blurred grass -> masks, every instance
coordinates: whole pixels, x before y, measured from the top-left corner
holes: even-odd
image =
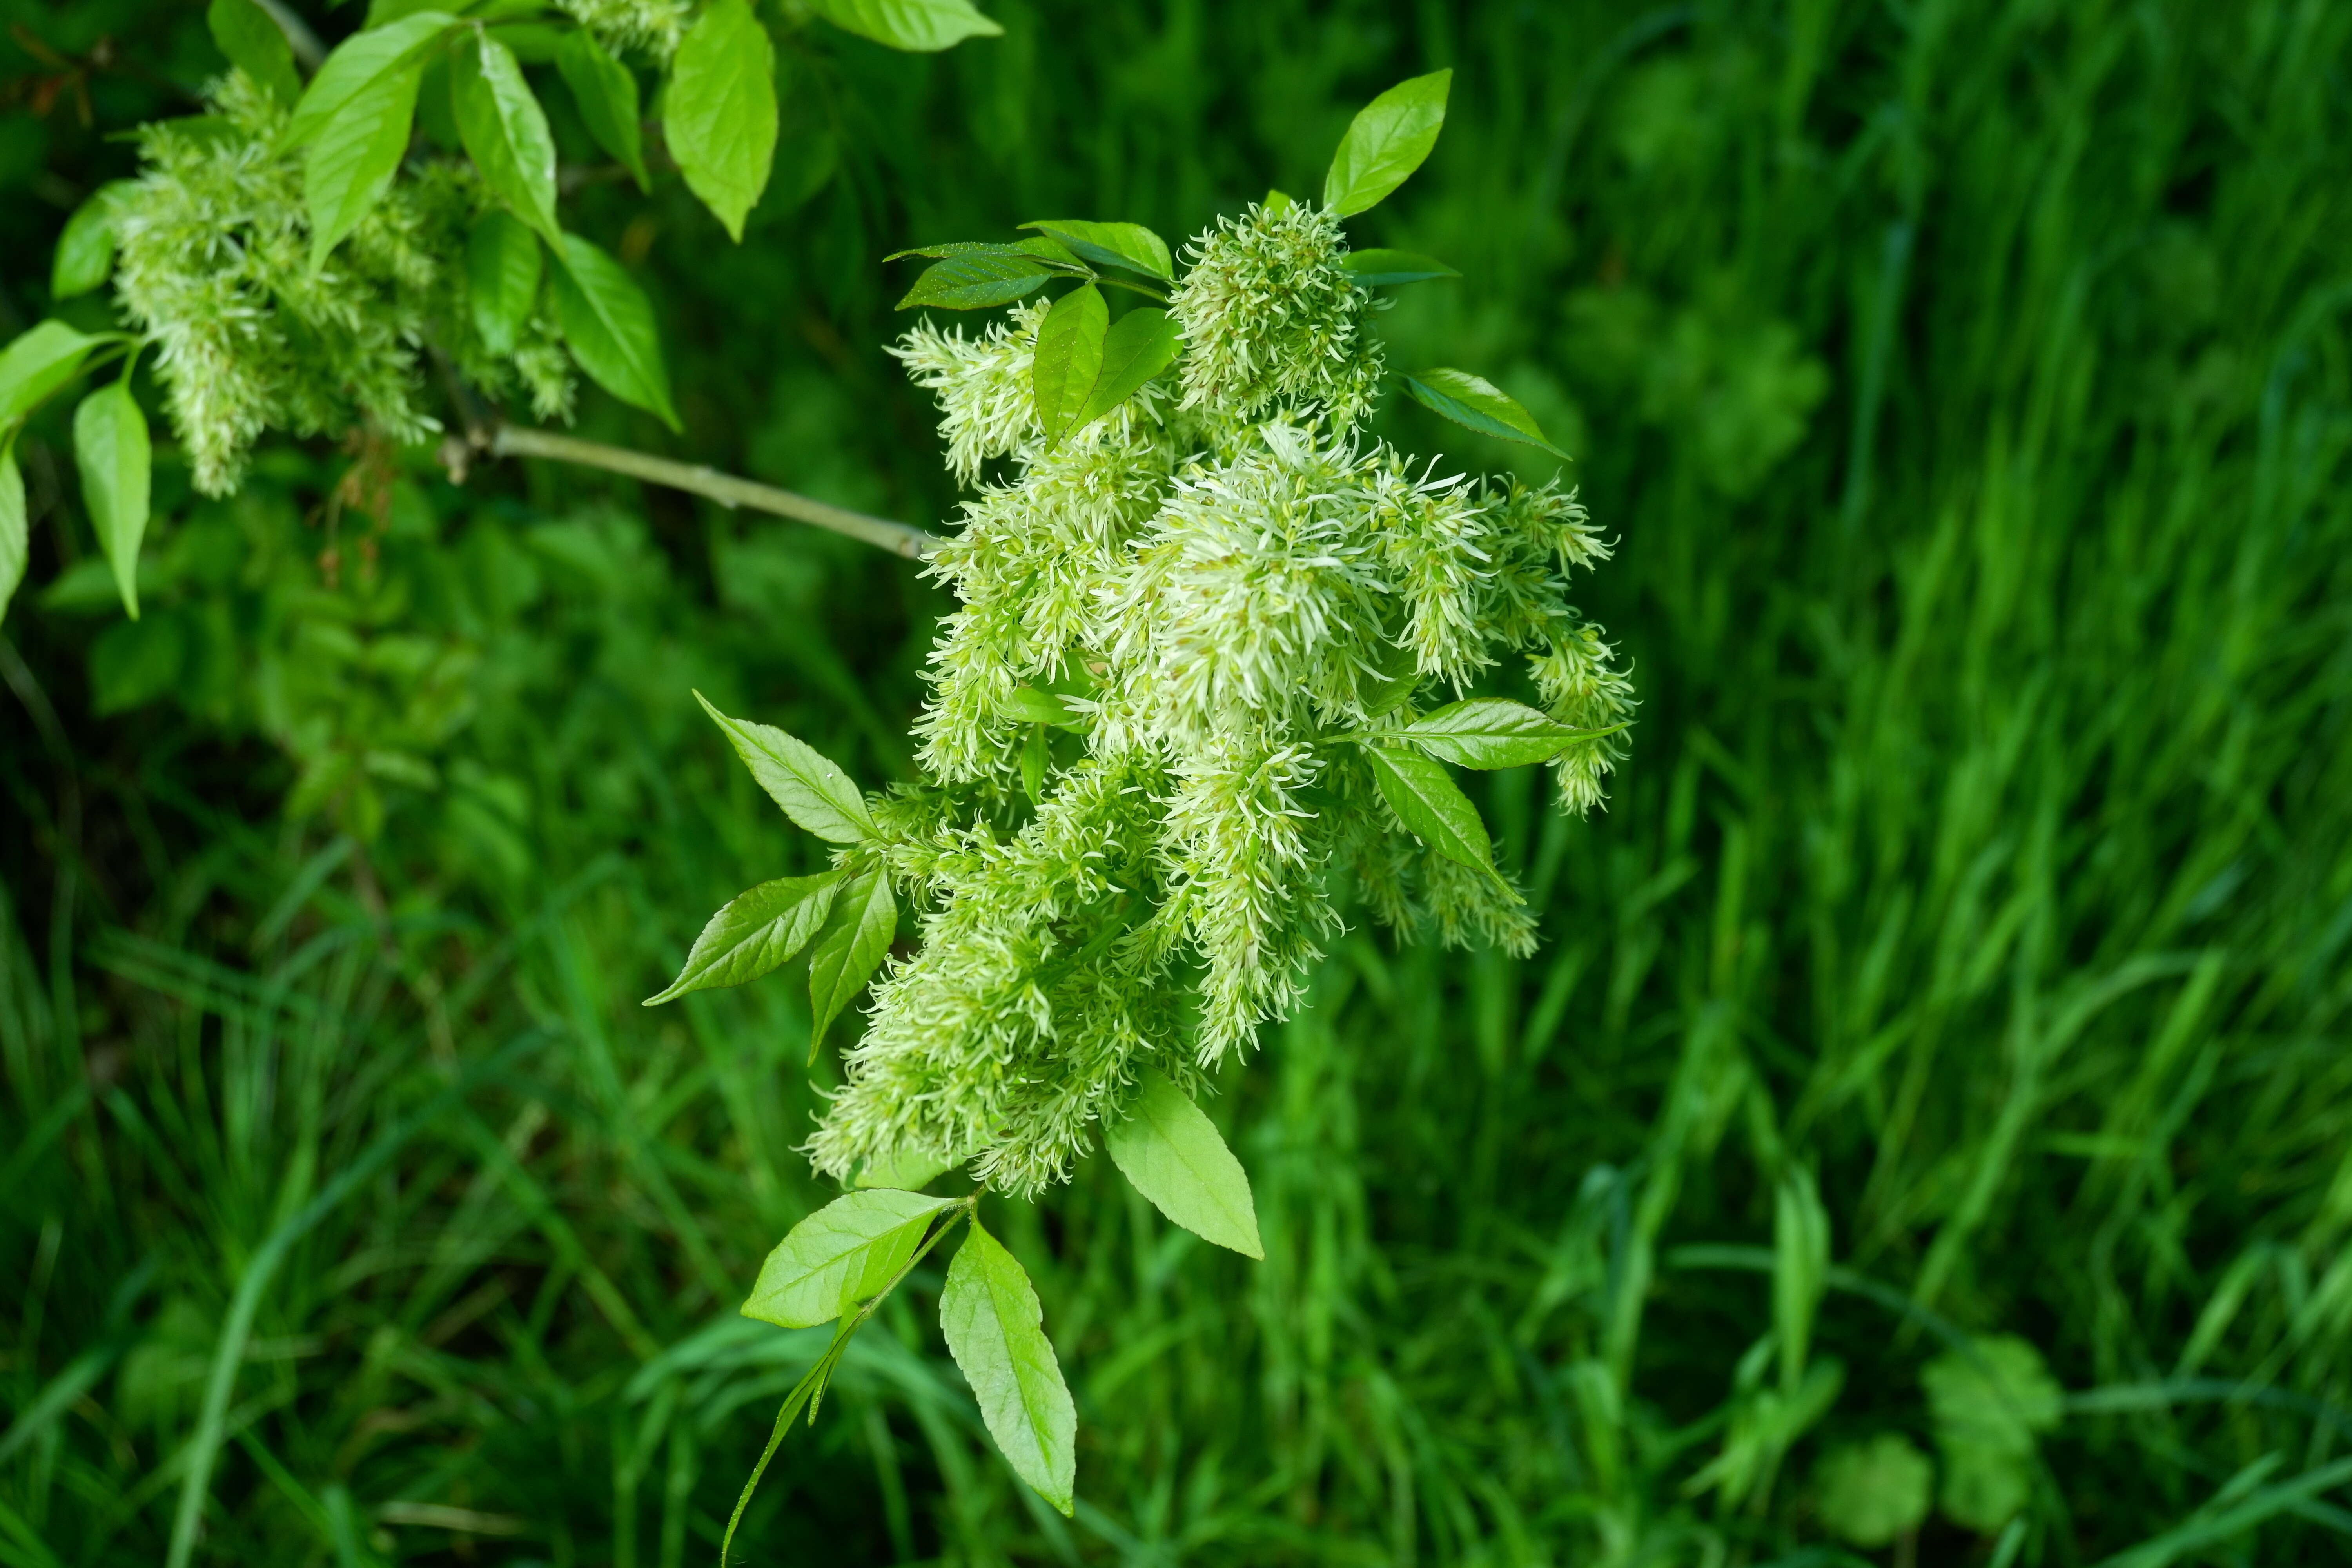
[[[1685,5],[1098,7],[993,3],[1006,38],[916,61],[846,43],[805,73],[799,168],[842,167],[803,206],[772,200],[740,251],[671,198],[635,243],[658,276],[696,455],[922,521],[949,514],[925,411],[891,376],[883,250],[1070,210],[1189,231],[1272,183],[1306,192],[1354,103],[1407,72],[1453,64],[1455,107],[1435,160],[1359,237],[1441,254],[1468,276],[1412,293],[1387,320],[1396,359],[1486,371],[1567,435],[1588,503],[1622,544],[1581,597],[1634,657],[1645,709],[1607,816],[1565,823],[1525,773],[1487,780],[1487,814],[1547,911],[1537,959],[1432,954],[1352,933],[1217,1108],[1255,1181],[1268,1260],[1209,1257],[1094,1163],[1065,1195],[992,1220],[1031,1265],[1081,1407],[1080,1514],[1064,1524],[1003,1472],[915,1302],[867,1334],[819,1424],[787,1446],[746,1523],[752,1562],[1830,1563],[1809,1473],[1831,1443],[1932,1430],[1918,1371],[1956,1335],[2021,1333],[2070,1392],[2001,1563],[2317,1562],[2341,1557],[2352,1235],[2352,536],[2344,91],[2351,14],[2323,3]],[[831,1064],[801,1072],[807,1018],[784,982],[640,1012],[709,907],[809,857],[686,713],[690,683],[889,776],[935,595],[855,549],[543,470],[404,492],[377,581],[319,594],[294,500],[331,482],[321,456],[229,508],[182,507],[159,548],[164,653],[56,595],[9,616],[0,843],[1,1564],[154,1563],[194,1498],[205,1563],[706,1562],[776,1398],[818,1347],[731,1316],[761,1253],[823,1196],[793,1152]],[[1735,1367],[1774,1322],[1774,1191],[1817,1170],[1835,1265],[1812,1346],[1846,1368],[1827,1419],[1738,1508],[1687,1487],[1753,1404]],[[337,747],[413,748],[437,787],[385,789],[373,837],[278,816],[308,714]],[[24,204],[120,170],[122,150],[23,110],[0,120],[0,174]],[[118,0],[25,19],[59,45],[135,37],[148,7]],[[1478,466],[1509,462],[1404,408],[1384,433]],[[1896,1560],[1982,1563],[1994,1543],[1937,1521]],[[34,580],[89,553],[53,498]],[[185,81],[205,69],[178,9],[147,46]],[[7,259],[9,327],[40,311],[37,257]],[[95,83],[107,112],[155,112],[128,73]],[[593,430],[652,446],[658,433],[602,407]],[[398,637],[465,658],[430,679]]]

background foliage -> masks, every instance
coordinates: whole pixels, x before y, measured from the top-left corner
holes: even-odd
[[[1352,935],[1215,1109],[1255,1184],[1267,1261],[1211,1255],[1092,1161],[1067,1193],[991,1217],[1035,1277],[1081,1411],[1077,1521],[1055,1519],[990,1456],[961,1384],[913,1311],[863,1336],[818,1426],[788,1444],[745,1526],[753,1560],[1196,1563],[1820,1561],[1857,1466],[1934,1463],[1945,1506],[1874,1560],[2063,1563],[2305,1561],[2339,1551],[2351,1370],[2352,525],[2344,10],[2323,4],[1323,5],[994,5],[1006,36],[917,59],[830,34],[789,63],[778,179],[736,248],[679,185],[586,187],[579,226],[640,272],[663,313],[685,438],[597,396],[583,427],[923,523],[952,516],[927,410],[885,357],[893,248],[1068,211],[1190,233],[1271,184],[1308,191],[1353,107],[1402,75],[1455,68],[1448,130],[1424,174],[1364,224],[1366,241],[1443,255],[1467,280],[1417,287],[1384,322],[1400,360],[1490,366],[1559,440],[1620,556],[1582,595],[1633,657],[1645,709],[1605,816],[1559,819],[1528,771],[1484,778],[1482,805],[1546,912],[1537,958],[1451,957]],[[802,1072],[808,1019],[783,983],[642,1011],[709,908],[753,879],[815,868],[686,697],[790,726],[868,780],[898,774],[937,593],[863,546],[551,468],[479,471],[458,489],[419,458],[377,508],[339,504],[347,457],[280,447],[234,501],[197,501],[163,451],[137,625],[114,607],[52,415],[25,438],[35,563],[0,641],[0,1563],[155,1563],[187,1465],[212,1464],[205,1562],[670,1563],[707,1559],[774,1402],[821,1342],[733,1316],[761,1254],[824,1196],[796,1152],[831,1063]],[[47,234],[132,153],[107,133],[168,111],[218,65],[192,4],[11,5],[0,130],[0,335],[46,313]],[[2027,1341],[2062,1389],[2017,1426],[2021,1527],[1970,1530],[1950,1348],[1967,1334]],[[1802,1273],[1804,1224],[1774,1213],[1802,1169],[1817,1171],[1832,1264],[1811,1352],[1844,1364],[1836,1402],[1783,1458],[1772,1444],[1774,1280]],[[1381,417],[1421,447],[1460,435],[1406,405]],[[1461,441],[1460,462],[1528,469],[1524,454]]]

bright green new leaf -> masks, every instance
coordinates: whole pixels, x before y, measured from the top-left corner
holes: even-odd
[[[649,301],[624,268],[610,256],[579,236],[565,234],[551,279],[558,321],[576,360],[590,377],[621,400],[656,416],[674,431],[679,429]]]
[[[895,1189],[878,1188],[848,1194],[803,1220],[766,1258],[751,1295],[740,1310],[745,1316],[787,1327],[809,1327],[841,1316],[845,1299],[862,1300],[879,1291],[915,1249],[934,1215],[957,1201]]]
[[[21,474],[14,456],[13,444],[0,444],[0,617],[4,617],[8,605],[26,573],[29,551],[29,532],[26,497]]]
[[[1363,748],[1381,794],[1403,826],[1432,850],[1462,865],[1487,873],[1507,889],[1494,868],[1490,839],[1475,806],[1452,780],[1440,763],[1414,752],[1376,744]]]
[[[384,196],[406,153],[422,69],[421,61],[415,58],[368,79],[310,139],[305,174],[305,195],[311,228],[311,265],[315,268]]]
[[[1426,407],[1470,429],[1504,439],[1529,444],[1566,459],[1568,454],[1549,441],[1531,415],[1518,403],[1482,378],[1456,369],[1433,369],[1402,376],[1409,394]]]
[[[1350,252],[1344,264],[1358,284],[1367,287],[1402,284],[1461,276],[1458,270],[1426,256],[1394,249],[1370,248]]]
[[[1050,1342],[1042,1331],[1042,1311],[1033,1286],[1018,1261],[980,1226],[976,1216],[949,1270],[940,1299],[940,1318],[944,1339],[974,1394],[991,1435],[1013,1469],[1066,1516],[1074,1512],[1076,1410]]]
[[[898,1153],[871,1163],[857,1173],[854,1185],[859,1188],[891,1188],[913,1191],[928,1185],[949,1168],[947,1163],[929,1155],[902,1151]]]
[[[1073,725],[1077,720],[1077,714],[1060,695],[1029,687],[1016,687],[1005,704],[1006,713],[1022,722],[1039,725]]]
[[[78,374],[88,356],[108,340],[82,333],[61,321],[43,321],[0,349],[0,437],[5,437],[7,426],[30,412]]]
[[[110,273],[116,251],[116,203],[133,187],[133,181],[119,180],[103,184],[76,208],[64,226],[53,254],[51,286],[52,300],[73,298],[100,287]]]
[[[1090,395],[1076,416],[1074,427],[1082,428],[1115,409],[1172,363],[1181,347],[1181,334],[1173,320],[1162,310],[1148,307],[1129,311],[1112,323],[1104,341],[1100,371]]]
[[[476,331],[491,354],[502,357],[512,353],[537,300],[543,269],[540,240],[523,222],[506,211],[491,210],[477,220],[468,237],[466,258],[468,310]]]
[[[696,940],[681,971],[670,985],[643,1004],[650,1007],[691,991],[740,985],[771,972],[796,955],[818,933],[833,906],[842,878],[835,872],[770,880],[742,893],[713,915]]]
[[[1051,307],[1038,328],[1031,377],[1036,409],[1048,447],[1055,446],[1076,424],[1076,416],[1087,400],[1103,367],[1108,319],[1108,307],[1100,289],[1089,283],[1064,296]]]
[[[929,52],[946,49],[968,37],[1002,36],[1003,27],[975,9],[967,0],[811,0],[811,9],[835,26],[898,49]]]
[[[1269,213],[1277,214],[1288,211],[1297,205],[1296,199],[1278,188],[1269,188],[1260,205]]]
[[[1590,739],[1601,731],[1575,729],[1522,703],[1497,698],[1480,698],[1447,704],[1396,729],[1381,731],[1381,739],[1408,739],[1423,751],[1455,764],[1484,770],[1506,768],[1546,761],[1579,741]]]
[[[530,89],[512,51],[495,38],[477,33],[471,47],[459,48],[451,68],[454,109],[463,145],[491,191],[552,246],[562,243],[556,215],[556,153],[544,112]]]
[[[345,40],[327,58],[303,94],[278,141],[279,151],[289,150],[313,140],[369,87],[384,77],[417,65],[455,23],[455,18],[443,12],[428,11],[408,16],[381,27],[364,30]]]
[[[1212,1242],[1259,1260],[1264,1255],[1248,1176],[1208,1117],[1184,1091],[1161,1073],[1147,1071],[1126,1120],[1105,1127],[1105,1145],[1113,1162],[1136,1189],[1172,1222]]]
[[[697,699],[723,731],[756,780],[797,826],[833,842],[859,843],[873,837],[876,829],[862,795],[843,770],[798,739],[772,726],[732,719],[719,710],[697,691]]]
[[[677,51],[664,100],[667,142],[688,184],[739,243],[747,214],[757,202],[770,179],[779,122],[773,45],[746,0],[714,0],[688,32]]]
[[[289,110],[299,100],[302,89],[289,43],[283,30],[256,0],[212,0],[207,11],[207,26],[216,45],[233,66]]]
[[[649,190],[649,178],[643,156],[642,109],[638,84],[635,76],[604,47],[593,33],[583,27],[566,31],[558,46],[555,62],[590,132],[599,144],[627,169],[642,192]]]
[[[1383,200],[1421,165],[1435,144],[1444,119],[1452,72],[1445,69],[1407,80],[1381,94],[1356,116],[1336,153],[1326,179],[1323,204],[1343,217],[1365,211]]]
[[[1901,1435],[1883,1432],[1865,1444],[1847,1444],[1830,1450],[1816,1467],[1814,1476],[1815,1508],[1826,1530],[1849,1544],[1869,1550],[1885,1548],[1925,1521],[1935,1475],[1932,1463]]]
[[[901,310],[928,306],[960,310],[982,309],[1005,304],[1034,291],[1060,270],[1045,260],[1017,251],[989,248],[957,253],[929,267],[896,308]]]
[[[1076,255],[1093,265],[1118,267],[1172,282],[1173,258],[1166,242],[1148,227],[1131,223],[1107,223],[1080,220],[1037,220],[1018,226],[1035,229],[1067,247]]]
[[[138,619],[137,574],[141,546],[149,518],[152,462],[148,425],[127,384],[119,380],[85,397],[76,410],[73,427],[76,458],[85,501],[130,618]]]
[[[864,873],[845,885],[810,961],[812,1013],[811,1061],[827,1028],[854,995],[867,983],[888,950],[897,930],[897,910],[887,876],[877,870]]]

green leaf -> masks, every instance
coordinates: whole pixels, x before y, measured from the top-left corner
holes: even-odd
[[[1382,201],[1421,165],[1433,147],[1444,122],[1452,72],[1448,68],[1404,81],[1379,96],[1356,116],[1337,151],[1326,178],[1323,204],[1342,217],[1362,212]]]
[[[1032,723],[1024,741],[1019,759],[1019,763],[1024,793],[1033,803],[1042,803],[1045,791],[1045,784],[1050,761],[1050,754],[1045,726]]]
[[[304,92],[278,141],[279,151],[290,150],[314,139],[373,83],[416,64],[456,23],[454,17],[441,11],[421,12],[352,36],[331,53]]]
[[[1052,306],[1039,326],[1033,363],[1033,390],[1037,411],[1048,447],[1056,445],[1073,426],[1102,371],[1108,319],[1108,307],[1099,289],[1089,283],[1064,296]]]
[[[468,308],[475,329],[489,353],[501,358],[513,353],[537,299],[542,272],[541,242],[521,220],[502,210],[485,213],[474,225],[467,240],[466,261]]]
[[[1260,204],[1269,214],[1277,214],[1288,211],[1297,205],[1296,199],[1278,188],[1270,188]]]
[[[861,874],[844,888],[810,961],[812,1012],[811,1049],[812,1061],[826,1029],[850,1000],[867,983],[887,952],[897,931],[897,910],[887,876],[877,870]]]
[[[29,532],[26,498],[21,473],[14,457],[13,444],[0,444],[0,617],[4,617],[13,595],[24,577],[29,554]]]
[[[583,237],[565,233],[551,279],[558,321],[575,358],[588,375],[616,397],[656,416],[674,431],[679,429],[649,301],[620,263]]]
[[[1084,276],[1084,269],[1066,248],[1057,242],[1033,240],[1018,242],[948,242],[903,249],[885,257],[885,262],[909,257],[940,258],[976,255],[1035,258],[1066,265],[1073,274]]]
[[[992,1436],[1013,1470],[1066,1516],[1074,1512],[1076,1414],[1053,1347],[1042,1330],[1042,1312],[1034,1288],[1018,1261],[980,1226],[976,1215],[948,1271],[940,1300],[940,1326],[951,1353],[971,1388]]]
[[[1565,459],[1569,455],[1549,440],[1534,419],[1522,405],[1483,378],[1455,369],[1433,369],[1402,376],[1410,395],[1428,408],[1472,430],[1507,440],[1532,445]]]
[[[1208,1117],[1184,1091],[1161,1073],[1146,1071],[1126,1121],[1107,1126],[1104,1143],[1113,1162],[1138,1191],[1171,1221],[1207,1240],[1258,1260],[1264,1253],[1247,1175]]]
[[[823,838],[840,843],[863,843],[874,837],[876,828],[862,795],[842,769],[798,739],[772,726],[732,719],[719,711],[697,691],[697,699],[729,738],[755,779],[795,824]]]
[[[1078,722],[1078,715],[1060,695],[1029,687],[1016,687],[1005,705],[1006,711],[1018,721],[1031,724],[1072,726]]]
[[[1459,765],[1486,770],[1513,767],[1549,760],[1572,744],[1610,731],[1576,729],[1527,705],[1499,698],[1480,698],[1447,704],[1398,728],[1380,731],[1380,740],[1406,739],[1426,752]]]
[[[1131,223],[1106,223],[1079,220],[1036,220],[1018,226],[1035,229],[1063,244],[1078,257],[1094,265],[1118,267],[1172,282],[1172,256],[1165,241],[1149,228]]]
[[[649,190],[649,177],[643,157],[641,100],[636,77],[604,48],[593,34],[583,27],[566,32],[557,48],[556,64],[590,132],[600,146],[629,170],[641,192]]]
[[[690,29],[677,49],[664,100],[667,142],[688,184],[740,244],[746,216],[768,184],[779,131],[773,46],[746,0],[715,0]]]
[[[947,1163],[929,1155],[903,1151],[870,1163],[856,1177],[854,1185],[859,1188],[891,1188],[913,1191],[928,1185],[949,1168]]]
[[[1181,346],[1181,332],[1172,319],[1161,309],[1147,307],[1129,311],[1111,324],[1104,342],[1100,372],[1089,396],[1076,417],[1074,428],[1082,428],[1113,411],[1173,362]]]
[[[51,287],[52,300],[73,298],[100,287],[111,271],[117,247],[117,204],[135,186],[132,181],[118,180],[103,184],[76,208],[64,226],[53,254]]]
[[[844,1300],[866,1300],[884,1287],[919,1244],[934,1215],[958,1201],[895,1189],[880,1188],[849,1194],[803,1219],[766,1258],[751,1293],[740,1310],[742,1315],[787,1327],[812,1327],[841,1316]]]
[[[817,934],[832,908],[842,876],[835,872],[806,877],[776,879],[743,892],[713,915],[697,939],[680,972],[669,986],[643,1004],[650,1007],[692,991],[738,985],[764,975],[792,959]]]
[[[27,415],[79,374],[86,358],[108,340],[80,332],[59,321],[43,321],[0,349],[0,435],[5,435],[7,426]]]
[[[556,216],[556,153],[544,111],[533,94],[512,51],[496,39],[478,33],[471,47],[460,48],[453,64],[454,109],[463,145],[492,192],[551,245],[562,244]]]
[[[1416,753],[1379,745],[1364,747],[1381,793],[1403,826],[1431,849],[1455,862],[1501,879],[1493,865],[1490,839],[1475,808],[1437,762]]]
[[[1429,257],[1394,249],[1369,248],[1349,253],[1344,264],[1359,285],[1369,287],[1402,284],[1461,276],[1457,269]]]
[[[968,37],[1002,36],[1003,27],[975,9],[967,0],[811,0],[811,8],[833,25],[898,49],[929,52],[946,49]]]
[[[305,173],[305,195],[311,228],[311,267],[318,268],[338,243],[363,220],[387,192],[406,152],[422,70],[421,61],[413,58],[404,65],[375,76],[352,95],[310,141]]]
[[[1059,270],[1044,260],[1017,251],[991,249],[960,252],[928,268],[896,308],[901,310],[928,306],[960,310],[982,309],[1005,304],[1034,291]]]
[[[1822,1527],[1847,1543],[1869,1550],[1885,1548],[1923,1522],[1929,1506],[1935,1471],[1930,1460],[1898,1433],[1881,1433],[1865,1444],[1844,1444],[1830,1450],[1815,1468],[1813,1490]]]
[[[303,91],[286,33],[256,0],[212,0],[207,12],[207,26],[216,45],[233,66],[289,109],[298,102]]]
[[[150,514],[151,452],[148,425],[126,382],[117,381],[84,398],[76,411],[73,426],[76,457],[86,504],[129,616],[138,619],[137,571],[141,546]]]

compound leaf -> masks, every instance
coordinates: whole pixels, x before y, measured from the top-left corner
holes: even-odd
[[[1500,698],[1479,698],[1447,704],[1398,728],[1381,732],[1383,739],[1408,739],[1423,752],[1456,764],[1477,769],[1508,768],[1548,760],[1575,742],[1606,732],[1576,729],[1527,705]]]
[[[1051,1344],[1042,1330],[1042,1311],[1032,1283],[1015,1258],[982,1228],[975,1217],[948,1271],[940,1300],[940,1321],[948,1347],[974,1393],[990,1434],[1013,1470],[1066,1516],[1074,1512],[1076,1410]]]
[[[256,0],[212,0],[207,11],[207,29],[225,57],[256,84],[290,110],[301,98],[302,89],[286,33]]]
[[[811,9],[835,26],[895,48],[926,53],[946,49],[970,37],[1000,37],[1003,29],[964,0],[811,0]]]
[[[1407,80],[1383,92],[1356,116],[1336,153],[1326,179],[1323,204],[1343,217],[1365,211],[1385,198],[1421,165],[1435,144],[1444,119],[1452,72],[1445,69]]]
[[[468,237],[466,259],[468,310],[475,328],[489,353],[501,358],[513,353],[536,301],[542,273],[542,260],[539,238],[519,218],[504,211],[491,210],[478,219]]]
[[[1181,344],[1179,328],[1164,310],[1147,307],[1129,311],[1110,326],[1104,342],[1100,372],[1090,395],[1076,417],[1074,427],[1082,428],[1114,410],[1172,363]]]
[[[1172,1222],[1213,1243],[1260,1260],[1264,1255],[1248,1176],[1205,1113],[1172,1081],[1156,1071],[1146,1073],[1127,1121],[1106,1127],[1104,1142],[1111,1159],[1136,1189]]]
[[[771,174],[779,121],[773,45],[746,0],[718,0],[707,8],[678,47],[664,99],[667,142],[688,185],[740,244],[746,216],[764,191]]]
[[[655,415],[673,430],[679,429],[649,301],[624,268],[607,254],[577,235],[564,234],[552,279],[557,319],[576,360],[592,379],[624,401]]]
[[[649,178],[643,156],[642,110],[638,83],[634,74],[605,49],[592,32],[583,27],[567,32],[558,45],[555,63],[595,142],[630,171],[641,192],[649,190]]]
[[[85,397],[76,410],[73,426],[76,458],[86,504],[129,616],[138,619],[137,573],[141,547],[149,518],[152,458],[148,425],[126,382],[117,381]]]
[[[957,1201],[888,1187],[853,1192],[803,1219],[766,1258],[751,1293],[740,1310],[745,1316],[787,1327],[809,1327],[842,1316],[845,1301],[861,1301],[880,1291],[916,1248],[935,1215]]]
[[[1103,368],[1108,319],[1108,306],[1099,289],[1089,283],[1064,296],[1052,306],[1039,326],[1033,363],[1033,390],[1037,414],[1049,448],[1073,428]]]
[[[797,826],[834,842],[860,843],[873,837],[876,829],[861,794],[842,769],[801,741],[778,728],[727,717],[697,692],[698,700],[724,731],[756,780]]]
[[[897,910],[887,876],[877,870],[863,873],[845,886],[835,902],[828,923],[811,957],[812,1059],[830,1023],[870,978],[887,952],[897,931]]]
[[[556,153],[544,111],[526,81],[513,51],[495,37],[477,34],[473,47],[460,49],[452,66],[454,110],[463,145],[492,192],[551,245],[562,244],[556,216]]]
[[[1465,427],[1500,438],[1532,445],[1565,459],[1569,455],[1546,437],[1535,419],[1522,405],[1485,379],[1458,370],[1440,368],[1405,374],[1402,378],[1410,395],[1425,406]]]
[[[713,915],[697,939],[679,973],[669,986],[643,1005],[656,1005],[688,992],[741,984],[774,970],[796,955],[817,934],[832,909],[841,879],[838,872],[770,880],[740,895]]]

